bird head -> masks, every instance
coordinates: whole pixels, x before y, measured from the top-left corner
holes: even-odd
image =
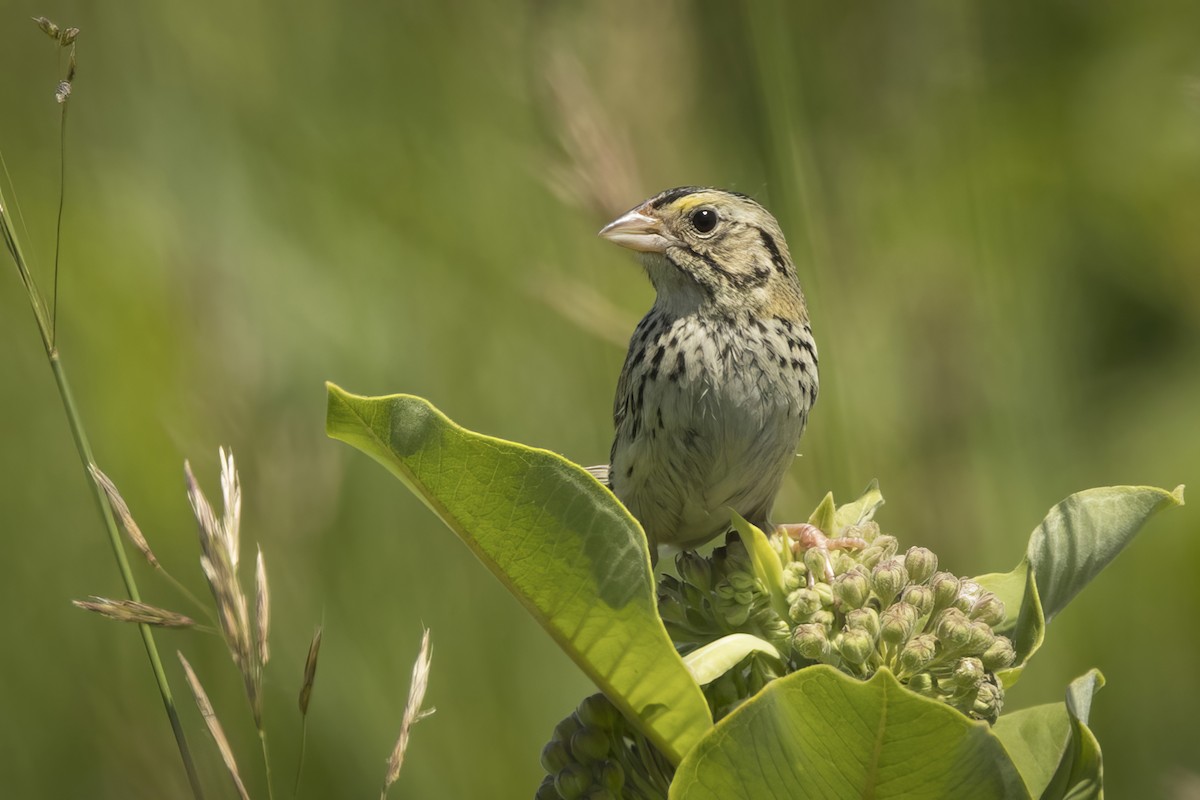
[[[696,309],[738,315],[745,313],[760,317],[779,316],[803,321],[807,317],[803,297],[784,237],[775,218],[755,200],[741,194],[711,188],[683,187],[662,192],[606,225],[598,235],[638,252],[658,295],[658,302],[681,312]]]

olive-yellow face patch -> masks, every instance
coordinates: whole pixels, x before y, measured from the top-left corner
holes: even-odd
[[[685,214],[695,208],[700,206],[713,204],[718,198],[711,192],[696,192],[682,197],[670,204],[671,208]]]

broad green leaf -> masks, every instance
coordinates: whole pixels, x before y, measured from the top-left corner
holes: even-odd
[[[522,603],[605,694],[675,763],[712,727],[711,714],[702,693],[679,657],[658,616],[647,545],[642,529],[613,495],[580,467],[553,453],[470,432],[454,424],[424,399],[402,395],[374,398],[354,396],[330,384],[328,390],[327,433],[364,451],[389,469],[450,527]]]
[[[863,524],[871,519],[878,508],[884,504],[884,499],[879,489],[878,480],[872,480],[860,497],[853,501],[837,508],[832,529],[825,532],[832,536],[840,536],[843,529],[850,526]]]
[[[1183,504],[1183,485],[1171,492],[1153,487],[1117,486],[1092,489],[1073,494],[1055,506],[1031,535],[1025,556],[1011,572],[987,574],[974,579],[986,588],[996,593],[1005,603],[1007,618],[995,629],[1013,640],[1018,655],[1013,668],[1000,673],[1007,687],[1014,683],[1024,665],[1041,645],[1046,624],[1129,543],[1148,519],[1160,509]]]
[[[1009,637],[1013,643],[1016,657],[1012,666],[996,673],[1007,690],[1017,682],[1026,664],[1041,646],[1044,640],[1046,623],[1042,610],[1037,582],[1031,579],[1032,568],[1024,558],[1013,573],[995,573],[974,579],[986,589],[996,592],[1005,604],[1006,619],[995,628],[996,632]]]
[[[1152,487],[1119,486],[1091,489],[1071,495],[1054,507],[1030,538],[1026,556],[1033,567],[1047,623],[1128,544],[1146,521],[1159,509],[1183,504],[1183,486],[1177,487],[1174,492]]]
[[[978,800],[1029,797],[1014,765],[987,724],[973,721],[945,705],[906,690],[885,668],[863,683],[830,667],[818,664],[776,680],[728,716],[685,757],[670,787],[670,800],[790,800],[798,798],[841,800],[856,798],[922,800],[926,798],[968,797]]]
[[[763,583],[775,612],[783,619],[788,619],[789,608],[783,584],[783,570],[779,555],[772,546],[765,533],[731,510],[731,521],[747,551],[756,575]]]
[[[822,533],[827,533],[834,530],[836,509],[832,492],[828,492],[810,517],[809,524],[816,526]]]
[[[702,646],[688,654],[683,659],[694,680],[702,686],[712,682],[740,663],[750,654],[759,653],[772,659],[782,667],[782,658],[777,649],[767,641],[750,634],[734,633]]]
[[[1103,767],[1100,746],[1087,724],[1092,700],[1095,694],[1104,684],[1104,677],[1097,669],[1076,680],[1068,687],[1066,705],[1072,724],[1072,747],[1074,757],[1071,764],[1064,800],[1090,800],[1103,797]]]
[[[1019,771],[1030,794],[1042,800],[1082,800],[1102,797],[1102,762],[1098,743],[1086,723],[1092,697],[1104,682],[1103,676],[1095,669],[1071,683],[1068,689],[1066,702],[1042,705],[1002,715],[993,730]]]
[[[992,729],[1001,742],[1020,774],[1030,795],[1039,798],[1055,796],[1053,791],[1046,795],[1067,751],[1071,735],[1071,723],[1063,703],[1051,703],[1002,714]],[[1057,790],[1061,797],[1061,786]]]

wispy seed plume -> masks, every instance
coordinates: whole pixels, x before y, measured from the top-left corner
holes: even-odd
[[[402,767],[412,727],[420,720],[434,713],[435,709],[421,709],[427,687],[431,661],[430,631],[426,629],[423,634],[420,650],[413,667],[407,703],[403,716],[400,734],[389,759],[385,782],[380,798],[386,800],[387,791],[397,780]]]
[[[89,464],[88,468],[92,478],[105,494],[113,510],[130,540],[151,566],[158,568],[160,564],[132,515],[125,501],[110,478],[94,464]]]
[[[227,769],[242,800],[249,800],[249,795],[241,778],[232,749],[207,695],[190,664],[180,651],[177,655],[185,671],[186,677],[200,712],[212,737],[216,744]]]
[[[298,699],[299,710],[302,716],[306,715],[310,702],[316,674],[323,633],[322,627],[318,626],[311,641],[304,667],[303,680]]]
[[[184,615],[144,603],[125,599],[112,599],[93,596],[86,600],[73,600],[72,604],[81,609],[91,611],[100,615],[117,621],[144,624],[160,627],[175,628],[191,627],[195,625],[195,621]]]

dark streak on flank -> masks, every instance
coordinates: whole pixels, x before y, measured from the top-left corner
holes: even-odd
[[[684,374],[686,367],[686,362],[683,350],[678,350],[675,364],[672,370],[668,375],[668,380],[672,382],[677,382]]]

